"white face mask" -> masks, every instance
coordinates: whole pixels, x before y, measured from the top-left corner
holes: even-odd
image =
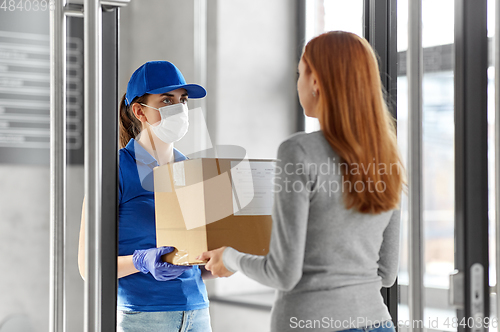
[[[161,120],[156,125],[152,125],[148,122],[151,129],[159,139],[166,143],[172,143],[178,141],[187,133],[189,124],[188,119],[188,111],[187,104],[183,103],[174,104],[159,108],[160,109],[141,103],[141,105],[155,109],[160,112]]]

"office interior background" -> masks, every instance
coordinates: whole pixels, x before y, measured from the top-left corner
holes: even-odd
[[[497,74],[496,30],[498,6],[495,0],[478,0],[474,6],[484,8],[483,16],[471,18],[458,7],[470,8],[472,0],[271,0],[154,0],[140,1],[130,0],[123,3],[117,10],[117,64],[103,60],[103,76],[112,65],[117,67],[117,95],[122,96],[131,73],[144,62],[151,60],[170,60],[183,72],[187,82],[201,83],[209,91],[205,100],[189,102],[189,109],[201,107],[212,146],[235,145],[244,147],[249,158],[275,158],[279,144],[296,131],[310,132],[320,129],[317,120],[303,116],[296,92],[297,66],[303,46],[311,38],[325,31],[344,30],[366,37],[368,16],[383,7],[386,15],[372,27],[380,35],[385,35],[388,52],[379,58],[390,62],[380,68],[396,68],[390,76],[389,105],[397,121],[399,147],[408,171],[417,174],[417,182],[403,198],[400,272],[392,293],[391,313],[397,320],[399,330],[457,331],[471,328],[454,323],[474,312],[468,303],[469,284],[480,281],[485,283],[483,316],[496,320],[496,242],[496,163],[498,144],[495,137]],[[14,8],[0,6],[0,267],[0,332],[49,331],[51,304],[51,207],[50,118],[50,1],[45,10],[27,9],[28,0],[16,0]],[[84,18],[73,15],[67,17],[66,107],[67,149],[65,209],[64,276],[64,327],[71,332],[84,331],[84,284],[77,267],[78,236],[85,183],[84,154]],[[213,331],[268,331],[274,291],[237,273],[233,277],[206,281],[209,295]],[[468,30],[475,18],[485,21],[486,64],[483,109],[457,105],[468,84],[458,83],[470,79],[467,68],[471,38]],[[460,181],[473,172],[467,149],[470,135],[484,138],[484,145],[477,148],[483,159],[477,160],[480,189]],[[472,207],[464,212],[456,197],[483,196],[485,187],[487,210],[478,212],[475,220],[469,218]],[[469,247],[485,248],[480,259],[484,270],[480,277],[470,274]],[[483,126],[470,131],[457,131],[457,124],[471,120],[478,113]],[[477,227],[487,231],[484,237],[464,240],[464,234]],[[422,85],[416,90],[409,61],[415,61]],[[420,46],[410,54],[409,47],[416,39],[414,31],[421,31]],[[420,317],[426,327],[418,328],[403,324]],[[421,7],[421,14],[410,10],[416,3]],[[419,109],[413,109],[415,99],[420,100]],[[115,109],[103,108],[103,113],[113,113]],[[376,30],[381,21],[386,30]],[[421,117],[415,125],[415,113]],[[417,159],[418,168],[410,165]],[[418,187],[417,197],[412,189]]]

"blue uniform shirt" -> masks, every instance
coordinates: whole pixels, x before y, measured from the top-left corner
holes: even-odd
[[[155,215],[153,169],[159,163],[136,141],[132,138],[125,148],[119,150],[119,247],[118,251],[120,256],[132,255],[135,249],[147,249],[156,247]],[[194,266],[175,279],[168,281],[157,281],[150,273],[146,274],[140,272],[118,279],[118,310],[131,311],[183,311],[200,309],[208,307],[208,300],[205,285],[201,278],[201,272],[198,266]],[[174,158],[176,162],[187,159],[184,155],[174,148]]]

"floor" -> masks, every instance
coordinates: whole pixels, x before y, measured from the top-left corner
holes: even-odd
[[[212,327],[213,332],[253,332],[257,331],[262,332],[270,331],[270,312],[259,309],[254,309],[221,303],[212,302],[210,308]]]
[[[274,300],[274,292],[263,292],[261,293],[255,293],[251,295],[247,294],[238,296],[238,295],[211,298],[210,303],[210,310],[213,332],[230,332],[234,331],[241,332],[255,332],[253,331],[265,332],[270,330],[270,312],[272,303]]]

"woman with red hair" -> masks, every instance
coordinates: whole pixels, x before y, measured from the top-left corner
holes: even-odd
[[[394,122],[385,104],[376,55],[366,40],[352,33],[336,31],[317,36],[306,45],[298,67],[299,75],[297,86],[300,102],[307,116],[319,118],[320,131],[294,134],[279,146],[276,170],[272,236],[268,256],[257,256],[241,253],[230,247],[225,247],[204,253],[200,258],[207,260],[206,269],[218,276],[228,276],[238,271],[259,282],[278,290],[272,312],[271,331],[341,331],[348,330],[371,331],[394,331],[391,317],[380,293],[381,287],[391,287],[397,277],[399,254],[400,195],[405,181],[397,146]]]

